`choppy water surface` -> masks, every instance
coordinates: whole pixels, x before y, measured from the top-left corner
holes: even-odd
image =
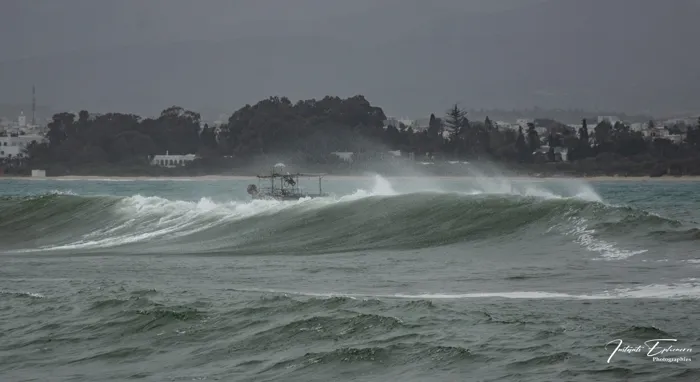
[[[236,381],[350,381],[535,381],[700,380],[700,246],[700,183],[688,181],[601,182],[489,179],[386,179],[379,176],[365,180],[329,180],[324,187],[333,197],[295,202],[249,201],[244,190],[249,181],[116,181],[0,180],[0,381],[172,381],[209,380]],[[656,348],[676,347],[653,360],[643,342],[653,339],[675,339]],[[617,339],[642,351],[618,352],[611,358]]]

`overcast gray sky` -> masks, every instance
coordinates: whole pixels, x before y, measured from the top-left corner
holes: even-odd
[[[271,95],[284,95],[293,99],[362,94],[392,115],[419,117],[433,112],[441,113],[455,101],[466,107],[567,107],[663,113],[688,110],[700,106],[699,54],[696,48],[700,15],[699,0],[258,0],[243,1],[225,0],[4,0],[0,4],[0,103],[28,102],[32,83],[36,83],[39,102],[57,109],[116,111],[154,114],[173,103],[207,113],[228,112]]]

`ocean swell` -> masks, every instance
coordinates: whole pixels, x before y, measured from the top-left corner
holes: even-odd
[[[554,232],[608,258],[624,258],[641,252],[620,250],[603,236],[627,234],[625,227],[633,224],[636,233],[647,228],[648,235],[658,235],[659,226],[677,227],[680,223],[627,207],[606,205],[589,187],[575,187],[567,191],[553,190],[537,184],[517,184],[494,180],[485,181],[458,191],[443,191],[434,187],[400,192],[386,179],[377,177],[373,188],[342,196],[286,202],[257,200],[218,203],[206,198],[196,201],[173,200],[137,195],[126,197],[55,194],[0,198],[0,239],[6,252],[48,252],[69,251],[73,253],[117,252],[134,254],[145,253],[230,254],[330,253],[378,249],[412,249],[436,247],[464,242],[524,239],[526,234]]]

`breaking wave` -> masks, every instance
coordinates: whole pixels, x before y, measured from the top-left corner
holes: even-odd
[[[700,299],[700,283],[695,279],[682,279],[678,283],[668,284],[652,284],[639,286],[631,288],[618,288],[593,293],[581,294],[541,291],[513,291],[491,292],[457,293],[432,293],[410,294],[401,293],[389,294],[365,294],[334,292],[313,292],[267,289],[240,289],[235,291],[248,293],[263,294],[267,293],[286,296],[301,296],[330,299],[332,298],[365,299],[433,300],[492,299],[490,298],[513,299],[546,300],[550,299],[571,300],[605,300],[628,299]]]
[[[83,196],[65,193],[0,198],[0,240],[5,244],[3,249],[12,252],[45,252],[69,251],[73,253],[118,252],[131,253],[243,254],[280,253],[328,253],[380,249],[412,249],[436,247],[468,242],[495,240],[519,240],[530,234],[557,234],[606,259],[620,259],[644,252],[643,249],[622,249],[616,243],[615,238],[644,232],[651,237],[669,235],[680,226],[679,222],[628,207],[606,205],[592,188],[583,183],[555,189],[533,182],[520,183],[497,179],[484,179],[458,191],[445,191],[432,184],[405,190],[377,175],[371,189],[360,189],[349,195],[289,202],[259,200],[218,202],[205,198],[195,201],[172,200],[138,195],[127,197],[101,196]],[[680,234],[695,238],[695,230]]]

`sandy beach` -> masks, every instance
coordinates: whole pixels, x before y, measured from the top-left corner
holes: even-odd
[[[61,181],[216,181],[239,180],[255,180],[256,176],[226,175],[206,175],[202,176],[163,176],[159,177],[147,176],[66,176],[44,177],[16,176],[0,176],[0,181],[4,180]],[[636,176],[628,177],[606,176],[582,177],[565,177],[559,176],[549,177],[512,176],[504,175],[496,178],[504,178],[514,180],[542,181],[549,180],[569,180],[603,182],[626,182],[630,181],[637,182],[675,182],[700,181],[700,176],[687,176],[677,177],[673,176],[655,177],[646,177]],[[485,178],[473,176],[441,176],[435,175],[413,176],[401,176],[381,175],[389,179],[410,179],[429,178],[447,180],[463,180]],[[324,180],[365,180],[371,178],[375,175],[325,175]]]

